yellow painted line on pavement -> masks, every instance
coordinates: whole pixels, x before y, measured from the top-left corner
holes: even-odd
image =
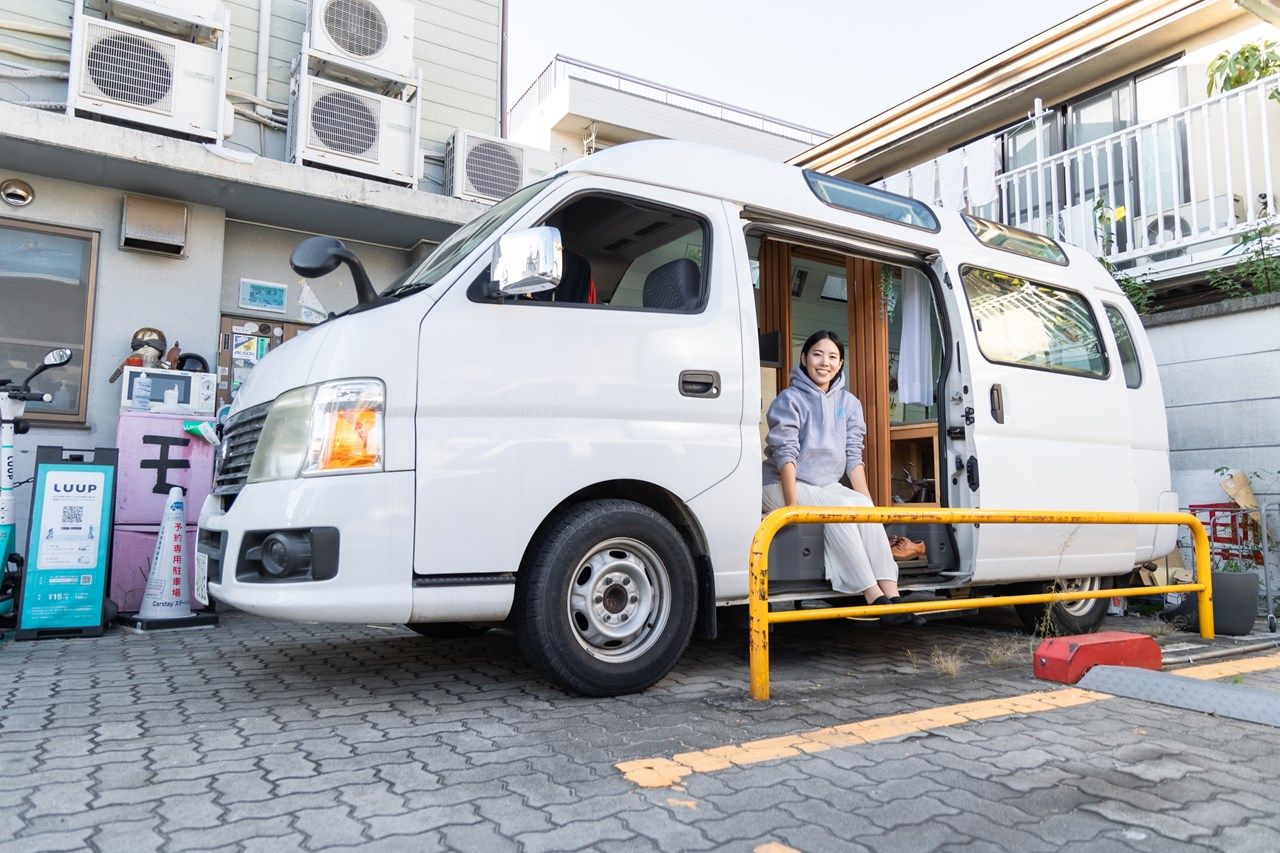
[[[672,756],[632,760],[614,764],[628,780],[641,787],[651,788],[672,787],[689,775],[708,772],[891,739],[911,734],[962,725],[977,721],[1067,708],[1113,698],[1108,694],[1072,688],[1034,692],[1003,698],[956,704],[817,729],[807,732],[676,754]],[[1175,671],[1176,675],[1205,680],[1280,668],[1280,654],[1195,666]]]

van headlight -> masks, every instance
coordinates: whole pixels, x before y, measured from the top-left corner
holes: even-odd
[[[305,476],[350,472],[379,471],[383,469],[383,418],[385,393],[382,382],[371,379],[332,381],[282,393],[272,404],[262,430],[248,476],[249,483]]]

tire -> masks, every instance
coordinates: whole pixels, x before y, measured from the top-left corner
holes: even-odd
[[[687,648],[697,616],[697,587],[692,558],[683,539],[669,521],[647,506],[627,500],[607,499],[572,505],[551,522],[532,547],[529,559],[517,575],[515,632],[523,654],[544,677],[569,692],[590,696],[613,696],[642,691],[667,675]]]
[[[489,626],[471,623],[455,622],[432,622],[430,623],[406,623],[405,627],[424,637],[436,639],[456,639],[477,636],[487,631]]]
[[[1026,630],[1033,635],[1059,636],[1094,633],[1105,618],[1109,603],[1108,597],[1047,604],[1015,605],[1015,609]],[[1111,578],[1090,577],[1061,579],[1052,583],[1045,582],[1020,585],[1014,594],[1033,594],[1047,592],[1054,588],[1061,590],[1097,590],[1111,588]]]

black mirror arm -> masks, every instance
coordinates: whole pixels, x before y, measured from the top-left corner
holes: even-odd
[[[374,302],[377,298],[377,294],[362,264],[354,253],[347,246],[343,245],[332,251],[333,256],[341,260],[350,269],[357,296],[357,302],[361,304]]]

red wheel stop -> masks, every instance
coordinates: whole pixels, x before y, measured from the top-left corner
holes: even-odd
[[[1036,648],[1033,659],[1033,671],[1036,678],[1074,685],[1094,666],[1099,664],[1132,667],[1159,671],[1162,667],[1161,649],[1151,636],[1125,632],[1109,631],[1085,635],[1078,635],[1046,639]]]

